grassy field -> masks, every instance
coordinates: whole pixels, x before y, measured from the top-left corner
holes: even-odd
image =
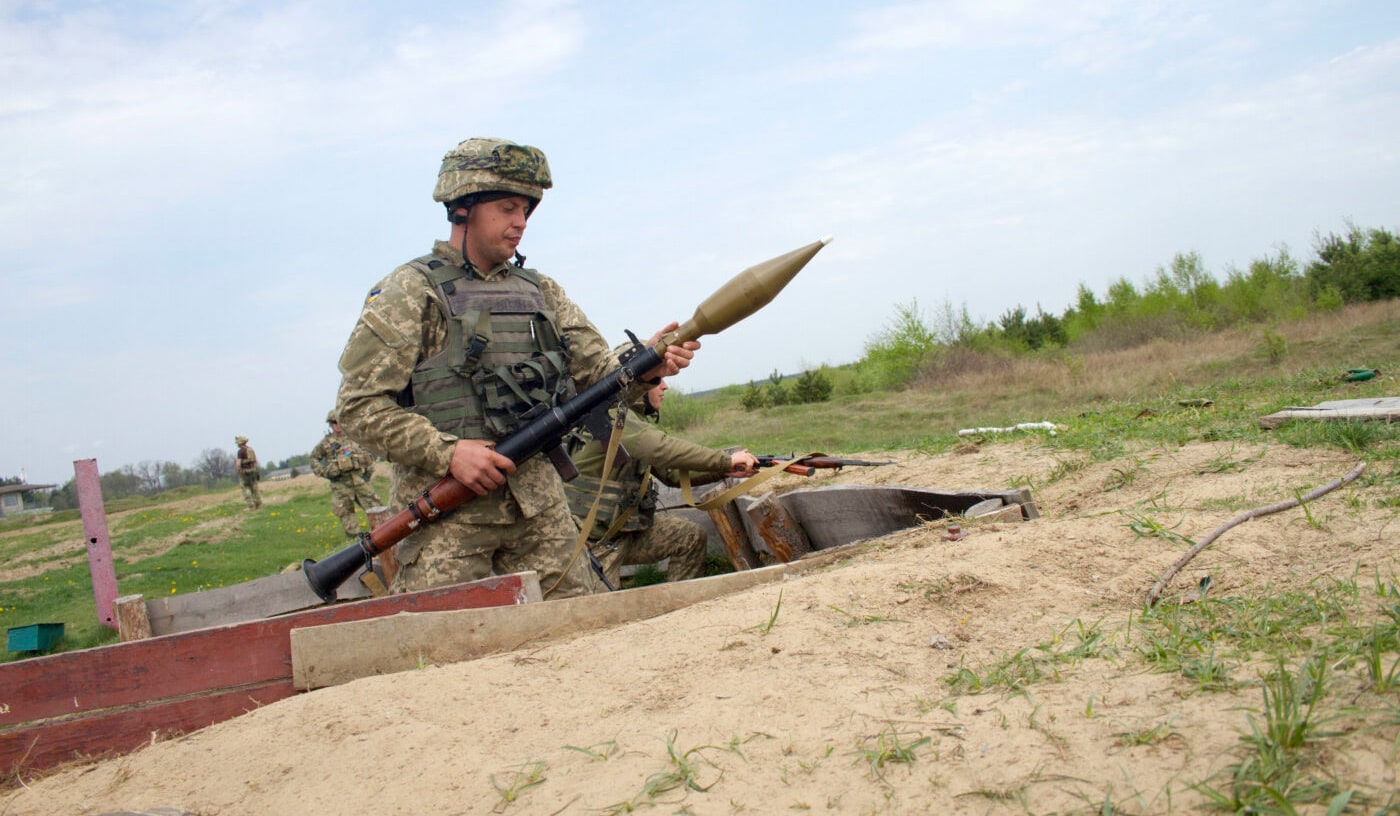
[[[841,454],[896,450],[945,451],[960,444],[959,429],[1046,420],[1074,426],[1049,442],[1101,462],[1124,456],[1126,442],[1183,443],[1193,440],[1259,441],[1258,417],[1290,405],[1397,394],[1393,376],[1400,368],[1400,301],[1360,305],[1269,330],[1232,331],[1112,352],[1054,354],[1010,360],[951,354],[908,390],[839,396],[829,402],[746,412],[739,403],[739,386],[692,400],[701,418],[682,432],[688,439],[711,446],[744,445],[757,453],[822,452]],[[152,597],[217,588],[271,574],[306,557],[319,558],[345,545],[324,482],[311,476],[284,483],[263,483],[269,499],[260,512],[246,511],[236,489],[207,493],[173,492],[134,509],[107,508],[119,593]],[[80,522],[72,512],[0,521],[0,560],[7,565],[0,586],[0,624],[7,628],[42,622],[65,622],[64,650],[114,642],[116,634],[97,622]],[[1289,444],[1333,446],[1367,453],[1374,466],[1367,479],[1400,482],[1400,425],[1357,423],[1296,425],[1269,433]],[[1341,373],[1358,366],[1378,368],[1385,376],[1363,383],[1344,383]],[[1188,400],[1210,400],[1212,406],[1182,410]],[[376,484],[381,496],[387,495],[387,481]]]
[[[1060,351],[1037,357],[998,359],[955,354],[907,390],[836,397],[826,403],[786,406],[747,413],[740,405],[738,386],[707,396],[703,419],[684,429],[686,438],[710,446],[744,445],[760,453],[875,451],[907,449],[938,452],[959,444],[958,430],[1044,420],[1074,426],[1076,430],[1053,437],[1052,444],[1113,456],[1123,442],[1205,439],[1260,440],[1257,417],[1291,405],[1310,405],[1322,401],[1400,394],[1394,380],[1400,355],[1400,300],[1357,306],[1269,330],[1227,331],[1176,342],[1157,341],[1134,349],[1084,354]],[[1391,375],[1362,383],[1343,382],[1343,372],[1364,365]],[[1393,428],[1362,425],[1340,430],[1393,441]],[[1306,445],[1318,429],[1285,430],[1280,436]],[[1183,413],[1180,401],[1211,399],[1211,408]]]
[[[338,520],[331,511],[329,492],[323,480],[306,476],[284,483],[264,482],[265,506],[257,512],[247,510],[237,489],[200,493],[187,492],[135,510],[109,510],[108,524],[119,595],[140,594],[149,598],[223,587],[272,574],[305,558],[319,558],[346,545]],[[0,587],[0,624],[7,628],[42,622],[65,622],[65,637],[60,650],[83,648],[116,641],[116,633],[98,622],[82,528],[74,512],[8,520],[0,525],[0,557],[7,566]],[[381,496],[387,491],[387,479],[380,477],[377,486]],[[23,657],[8,651],[3,659]]]

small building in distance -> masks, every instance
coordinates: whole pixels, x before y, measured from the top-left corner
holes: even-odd
[[[53,489],[56,485],[48,484],[36,484],[21,483],[0,485],[0,518],[24,512],[23,494],[33,490]]]

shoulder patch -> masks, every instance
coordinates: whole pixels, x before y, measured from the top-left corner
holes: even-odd
[[[376,288],[369,293],[366,298],[365,303],[366,305],[375,300],[382,293],[382,289]]]

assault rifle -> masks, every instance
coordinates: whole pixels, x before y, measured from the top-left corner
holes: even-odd
[[[780,466],[787,472],[810,477],[816,469],[839,469],[849,466],[879,466],[896,464],[892,461],[877,462],[833,457],[824,454],[816,453],[808,456],[800,457],[793,455],[785,457],[774,455],[762,455],[756,456],[760,468]]]
[[[528,422],[495,445],[496,452],[519,464],[539,453],[547,451],[563,473],[573,468],[563,455],[562,440],[574,429],[585,424],[600,409],[604,410],[644,374],[664,363],[665,348],[723,331],[768,304],[831,238],[827,237],[744,270],[713,293],[697,307],[691,318],[650,347],[638,342],[620,359],[621,365],[571,399],[553,407],[540,404],[527,415]],[[356,543],[320,561],[305,559],[302,569],[314,592],[325,602],[333,601],[338,587],[361,568],[371,568],[373,557],[391,548],[424,523],[430,523],[475,498],[476,494],[449,475],[440,480],[398,513],[369,532],[362,533]]]

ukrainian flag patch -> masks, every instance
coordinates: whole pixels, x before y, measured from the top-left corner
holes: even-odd
[[[365,301],[366,306],[367,305],[378,297],[382,293],[382,289],[373,289],[368,295]]]

